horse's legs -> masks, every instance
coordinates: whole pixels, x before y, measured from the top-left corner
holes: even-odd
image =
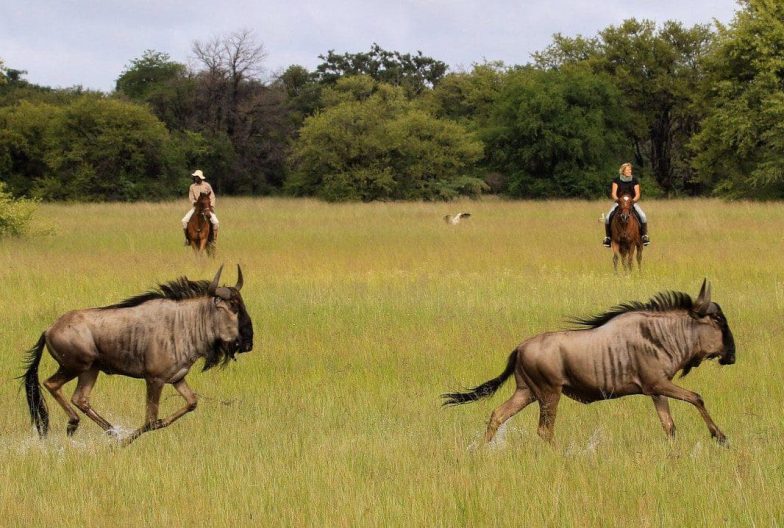
[[[536,399],[533,394],[527,386],[517,388],[511,397],[492,412],[487,428],[485,436],[485,442],[489,443],[493,438],[496,432],[501,425]]]
[[[640,271],[642,270],[641,266],[642,258],[642,254],[643,246],[638,244],[637,248],[637,252],[636,254],[638,269]]]
[[[613,253],[613,264],[614,270],[617,274],[618,269],[619,253],[619,249],[620,249],[617,243],[616,242],[612,242],[611,244]]]
[[[713,421],[708,412],[701,397],[698,393],[693,392],[678,386],[668,381],[664,381],[653,390],[655,394],[672,398],[688,402],[695,406],[700,413],[713,437],[722,445],[727,445],[727,438]]]
[[[670,438],[674,438],[676,429],[673,419],[671,415],[668,401],[665,396],[655,395],[652,399],[663,428],[665,432]]]
[[[173,384],[175,388],[186,401],[186,406],[178,410],[168,417],[162,420],[158,419],[159,402],[162,389],[164,384],[160,380],[147,379],[147,412],[145,425],[135,431],[128,437],[124,441],[124,445],[128,445],[142,434],[146,432],[166,427],[184,415],[196,409],[197,403],[197,398],[195,394],[183,379]]]
[[[69,381],[76,377],[76,375],[60,367],[56,373],[43,382],[43,384],[58,403],[65,411],[69,418],[67,428],[68,437],[72,435],[79,425],[80,419],[77,413],[69,404],[67,400],[62,393],[62,386]]]
[[[89,396],[96,382],[99,372],[98,368],[93,368],[79,375],[76,389],[71,399],[72,403],[82,411],[86,415],[99,425],[104,431],[108,431],[112,430],[113,426],[96,412],[91,406],[89,402]]]
[[[556,390],[543,393],[539,398],[540,413],[538,431],[539,436],[547,442],[552,442],[557,409],[561,394],[560,387]]]

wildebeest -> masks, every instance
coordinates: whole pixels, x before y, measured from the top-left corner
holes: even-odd
[[[714,438],[721,444],[727,444],[726,438],[710,417],[699,394],[674,385],[671,380],[679,370],[685,375],[704,360],[719,357],[719,364],[726,365],[735,363],[735,345],[733,336],[721,307],[711,300],[710,285],[705,280],[696,301],[684,292],[664,292],[657,294],[646,303],[634,302],[624,303],[596,316],[571,320],[582,328],[541,334],[524,341],[509,356],[506,368],[499,376],[466,392],[444,394],[445,405],[463,404],[491,396],[514,373],[517,386],[512,397],[493,411],[486,431],[485,440],[489,442],[503,423],[532,402],[538,401],[540,410],[538,433],[545,440],[552,441],[557,406],[562,393],[578,401],[586,403],[636,394],[650,395],[666,434],[673,438],[675,431],[667,397],[689,402],[698,409]]]
[[[197,398],[184,379],[194,363],[201,358],[205,359],[204,371],[218,364],[224,365],[238,353],[251,351],[253,344],[253,327],[240,292],[244,283],[240,266],[235,287],[218,286],[222,265],[212,281],[191,281],[183,277],[114,305],[68,312],[55,321],[41,336],[38,342],[28,353],[27,370],[22,376],[32,421],[42,437],[48,432],[48,411],[38,383],[38,368],[45,346],[60,366],[43,384],[68,415],[67,435],[73,435],[79,424],[79,416],[63,395],[62,385],[75,378],[79,380],[70,402],[110,434],[115,434],[113,426],[96,412],[89,402],[90,393],[100,372],[143,378],[147,388],[145,424],[124,440],[129,443],[145,432],[165,427],[197,407]],[[186,401],[185,406],[164,419],[158,419],[159,401],[164,384],[171,384]]]
[[[611,246],[613,253],[613,265],[616,272],[619,258],[625,270],[631,271],[633,266],[633,259],[636,251],[637,267],[641,270],[643,244],[640,229],[640,225],[633,208],[634,203],[632,197],[628,195],[622,195],[618,200],[618,207],[612,216],[610,228],[611,236]]]

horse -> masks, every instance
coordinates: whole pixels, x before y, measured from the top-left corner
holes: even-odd
[[[613,265],[616,273],[619,257],[626,271],[631,271],[633,267],[632,260],[636,251],[638,269],[641,269],[643,244],[640,232],[640,223],[633,209],[633,201],[630,195],[625,194],[618,198],[618,206],[611,220],[611,245],[613,252]]]
[[[197,397],[184,380],[193,364],[201,358],[205,359],[203,371],[219,364],[224,367],[238,353],[250,352],[253,346],[253,326],[240,293],[243,283],[242,271],[238,265],[238,280],[234,287],[218,287],[223,265],[211,281],[191,281],[183,277],[114,305],[73,311],[64,314],[42,333],[36,345],[28,351],[26,370],[22,377],[31,419],[41,437],[46,436],[50,424],[46,403],[42,396],[38,379],[38,368],[45,347],[59,365],[58,370],[42,383],[68,416],[67,435],[73,436],[81,419],[62,393],[61,386],[75,378],[79,380],[70,402],[108,433],[117,437],[115,428],[91,406],[89,396],[100,372],[145,379],[147,389],[145,423],[122,442],[127,445],[146,432],[166,427],[184,415],[196,409]],[[163,420],[158,419],[159,401],[164,384],[171,384],[186,401],[186,405]]]
[[[684,376],[707,359],[719,358],[720,365],[732,365],[735,361],[735,341],[720,305],[711,301],[710,285],[704,280],[696,301],[684,292],[661,292],[646,303],[626,302],[596,316],[570,320],[579,328],[540,334],[525,341],[512,352],[501,375],[468,391],[443,394],[444,405],[459,405],[490,397],[511,375],[515,376],[516,390],[508,400],[493,411],[485,435],[485,441],[490,442],[501,425],[532,402],[539,402],[539,436],[548,442],[552,442],[557,408],[562,393],[583,404],[635,394],[650,395],[666,435],[674,439],[675,431],[667,397],[689,402],[698,409],[712,436],[722,445],[727,445],[727,439],[711,418],[700,395],[671,383],[678,370]]]
[[[212,255],[215,243],[213,227],[210,221],[210,215],[211,211],[210,202],[210,197],[211,193],[208,191],[200,194],[194,206],[194,212],[187,224],[187,236],[195,253],[206,251],[208,255]]]

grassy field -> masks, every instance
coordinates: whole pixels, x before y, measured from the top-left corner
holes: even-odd
[[[182,203],[127,205],[42,205],[37,216],[37,229],[51,234],[0,241],[0,282],[4,287],[0,321],[0,526],[591,526],[784,526],[783,311],[784,208],[780,203],[756,204],[709,201],[647,201],[653,245],[646,249],[642,273],[615,275],[597,220],[606,202],[521,203],[491,200],[446,204],[327,204],[314,201],[227,199],[218,202],[222,229],[217,259],[197,258],[181,245]],[[65,415],[49,397],[53,433],[41,442],[33,433],[18,381],[24,352],[56,317],[71,309],[109,304],[184,274],[193,279],[210,279],[221,262],[227,264],[224,280],[233,284],[237,262],[245,271],[244,297],[255,326],[255,349],[224,370],[192,371],[188,381],[201,397],[198,410],[167,429],[145,435],[128,448],[119,449],[86,417],[73,440],[65,438]],[[672,289],[695,293],[707,276],[736,336],[738,362],[733,367],[707,363],[679,383],[701,393],[716,422],[730,438],[730,449],[715,446],[696,410],[683,402],[671,403],[679,435],[674,444],[666,441],[650,399],[638,396],[586,406],[562,398],[553,447],[536,436],[537,406],[532,405],[510,421],[493,446],[478,446],[491,410],[512,393],[511,382],[491,400],[453,409],[440,408],[439,393],[480,383],[502,372],[508,352],[529,335],[563,327],[567,316],[591,314],[625,300],[645,300],[658,291]],[[144,384],[140,380],[102,375],[93,394],[93,405],[117,426],[128,431],[142,423]],[[440,217],[465,208],[473,214],[466,223],[448,227]],[[183,404],[169,386],[161,403],[164,414]],[[55,370],[48,353],[40,365],[42,379]]]

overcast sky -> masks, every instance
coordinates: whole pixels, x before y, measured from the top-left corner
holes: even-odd
[[[252,29],[256,42],[263,44],[267,53],[266,68],[269,76],[295,63],[312,69],[321,62],[317,57],[331,49],[339,53],[367,51],[375,41],[384,49],[414,53],[419,49],[426,55],[447,63],[452,71],[486,60],[501,60],[510,65],[530,62],[530,54],[549,45],[553,34],[594,36],[600,30],[629,18],[679,21],[687,25],[731,21],[738,6],[735,0],[287,0],[63,0],[1,0],[0,5],[0,57],[8,67],[27,71],[26,79],[34,83],[54,87],[80,86],[105,91],[113,90],[115,81],[132,59],[140,57],[147,48],[167,53],[176,61],[189,64],[192,43],[244,29]]]

